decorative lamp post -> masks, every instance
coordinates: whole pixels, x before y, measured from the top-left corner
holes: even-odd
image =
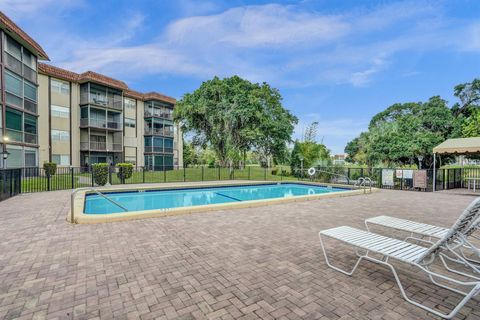
[[[6,161],[10,153],[8,152],[6,148],[6,144],[9,140],[10,139],[6,136],[4,136],[3,139],[3,148],[2,152],[0,152],[1,157],[3,165],[2,167],[6,169],[7,165]]]
[[[419,169],[422,169],[422,162],[424,158],[422,155],[418,155],[417,158],[419,162]]]
[[[7,164],[7,159],[10,153],[7,151],[5,150],[1,152],[0,153],[2,157],[3,164],[3,168],[5,168],[6,170]]]

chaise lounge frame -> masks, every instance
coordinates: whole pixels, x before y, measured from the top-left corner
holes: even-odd
[[[459,244],[475,222],[478,214],[475,206],[469,206],[462,214],[449,231],[435,243],[432,244],[429,248],[408,242],[345,226],[330,229],[319,232],[320,243],[327,265],[333,269],[349,276],[353,275],[362,260],[366,260],[386,266],[391,270],[402,295],[406,301],[431,313],[446,319],[452,319],[468,301],[480,293],[480,280],[473,276],[452,271],[446,267],[447,272],[468,277],[472,281],[462,281],[447,275],[436,272],[431,269],[436,261],[450,255],[466,265],[470,263],[457,251]],[[395,260],[412,266],[427,274],[429,279],[433,284],[464,296],[459,303],[448,313],[443,313],[411,299],[407,296],[396,269],[389,260]],[[331,264],[324,243],[324,237],[340,241],[356,248],[357,259],[350,271]],[[445,283],[460,286],[463,290],[457,289]],[[477,268],[475,272],[480,272]]]

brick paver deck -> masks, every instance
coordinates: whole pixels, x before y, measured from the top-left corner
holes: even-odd
[[[230,210],[163,218],[95,225],[70,225],[64,221],[69,204],[69,191],[62,191],[18,196],[0,203],[0,318],[11,319],[16,318],[139,319],[239,319],[419,319],[432,318],[427,313],[405,302],[387,269],[365,261],[353,277],[348,277],[326,267],[316,235],[319,230],[345,224],[363,228],[363,219],[380,214],[389,214],[445,226],[451,225],[460,212],[473,198],[469,196],[395,191],[382,191],[376,194],[285,204],[258,208]],[[407,290],[414,298],[429,304],[449,307],[458,297],[445,290],[438,290],[405,266],[400,266],[402,278],[412,277]],[[472,300],[462,310],[458,318],[480,319],[480,307],[477,300]],[[351,261],[351,250],[342,247],[333,257],[342,264]]]

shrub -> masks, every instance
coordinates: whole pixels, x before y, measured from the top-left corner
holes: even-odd
[[[129,163],[120,163],[116,165],[118,169],[117,175],[121,182],[125,184],[125,180],[130,178],[132,176],[133,172],[133,164]]]
[[[47,177],[50,177],[56,174],[57,166],[57,164],[52,162],[46,162],[43,164],[43,168]]]
[[[107,163],[96,163],[91,165],[92,169],[92,175],[95,183],[100,186],[104,186],[108,181],[109,169],[109,164]]]

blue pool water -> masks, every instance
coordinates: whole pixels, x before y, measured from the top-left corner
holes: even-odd
[[[161,190],[149,190],[144,192],[132,191],[127,192],[105,193],[108,197],[128,209],[128,211],[137,211],[159,209],[167,209],[184,207],[228,203],[244,201],[269,199],[291,197],[326,193],[347,191],[348,189],[326,187],[292,183],[284,183],[282,184],[273,184],[238,186],[193,188],[189,189]],[[124,212],[125,211],[97,194],[86,195],[84,212],[87,214],[104,214]]]

